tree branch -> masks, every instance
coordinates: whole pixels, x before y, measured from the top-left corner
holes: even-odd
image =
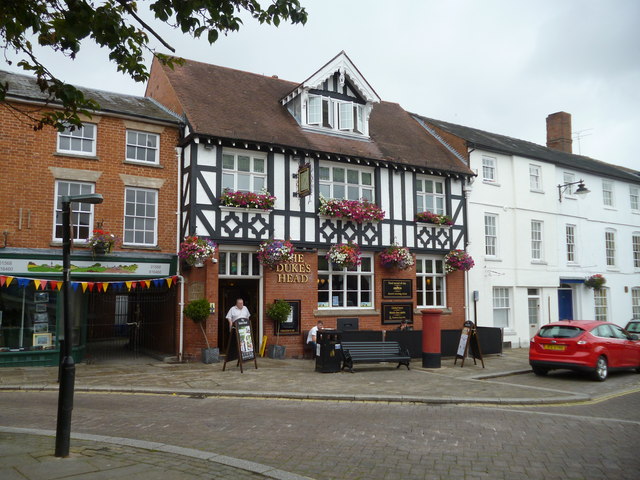
[[[170,45],[156,32],[145,22],[139,17],[133,8],[124,1],[126,0],[119,0],[119,2],[124,9],[145,29],[149,32],[168,49],[173,53],[175,53],[175,49]]]

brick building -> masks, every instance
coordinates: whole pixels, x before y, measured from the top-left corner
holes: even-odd
[[[82,129],[58,132],[51,128],[35,131],[24,121],[24,111],[39,115],[43,108],[55,108],[55,104],[46,104],[34,78],[0,71],[0,81],[9,84],[7,102],[0,107],[0,148],[4,165],[0,187],[0,365],[33,364],[57,364],[59,339],[62,332],[60,295],[62,234],[60,198],[64,195],[101,193],[105,201],[100,205],[72,204],[73,244],[72,259],[72,308],[75,354],[80,358],[85,355],[99,355],[102,350],[144,349],[153,352],[175,354],[176,338],[176,249],[178,196],[176,146],[179,136],[179,118],[151,99],[82,88],[86,97],[95,99],[102,108],[87,118]],[[97,228],[113,233],[119,238],[110,254],[93,252],[85,243]]]
[[[326,327],[334,328],[342,322],[357,322],[360,330],[394,330],[402,317],[414,322],[416,330],[421,328],[419,309],[427,307],[444,308],[443,328],[459,328],[465,319],[465,273],[458,271],[446,275],[443,257],[453,249],[464,249],[467,241],[465,186],[473,174],[461,156],[432,136],[400,105],[383,101],[343,51],[302,83],[190,61],[172,70],[154,61],[146,95],[186,118],[180,140],[182,198],[181,237],[194,234],[211,238],[219,244],[216,262],[186,271],[187,301],[205,297],[217,306],[216,317],[206,323],[207,334],[215,346],[224,347],[229,332],[225,316],[237,297],[245,298],[258,339],[266,335],[275,344],[273,323],[265,317],[265,307],[276,299],[290,300],[296,309],[278,343],[287,347],[287,356],[301,355],[305,333],[321,318]],[[322,198],[355,201],[384,210],[383,218],[375,221],[321,214]],[[259,264],[256,253],[261,242],[270,239],[289,239],[296,247],[295,259],[272,270]],[[264,189],[277,199],[269,209],[242,208],[221,200],[225,191],[261,193]],[[349,242],[357,243],[362,251],[362,264],[354,268],[342,268],[324,257],[333,245]],[[405,270],[382,267],[379,261],[380,252],[394,243],[411,249],[416,264]],[[204,343],[198,328],[191,322],[184,323],[184,352],[196,355]],[[427,211],[452,218],[452,226],[417,221],[415,214]],[[394,294],[388,286],[399,285],[401,295]]]

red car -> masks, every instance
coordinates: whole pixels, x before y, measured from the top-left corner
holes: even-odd
[[[535,375],[546,375],[549,370],[556,369],[567,369],[590,372],[597,381],[604,381],[607,377],[608,371],[620,369],[634,369],[640,374],[640,342],[637,335],[629,333],[613,323],[597,321],[575,320],[565,320],[551,323],[542,327],[530,342],[529,362]]]

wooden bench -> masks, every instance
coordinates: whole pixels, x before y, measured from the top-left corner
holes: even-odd
[[[353,363],[359,363],[398,362],[397,368],[404,364],[410,370],[410,361],[411,359],[409,351],[405,348],[400,346],[398,342],[389,341],[387,342],[342,342],[341,347],[343,355],[343,360],[342,371],[346,368],[353,374]]]

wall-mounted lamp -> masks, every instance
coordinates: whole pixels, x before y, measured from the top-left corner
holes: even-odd
[[[571,192],[576,195],[584,195],[591,192],[586,187],[582,179],[576,182],[571,182],[560,185],[558,185],[559,197],[559,201],[562,202],[563,195],[570,187],[574,185],[579,185],[575,192]]]

